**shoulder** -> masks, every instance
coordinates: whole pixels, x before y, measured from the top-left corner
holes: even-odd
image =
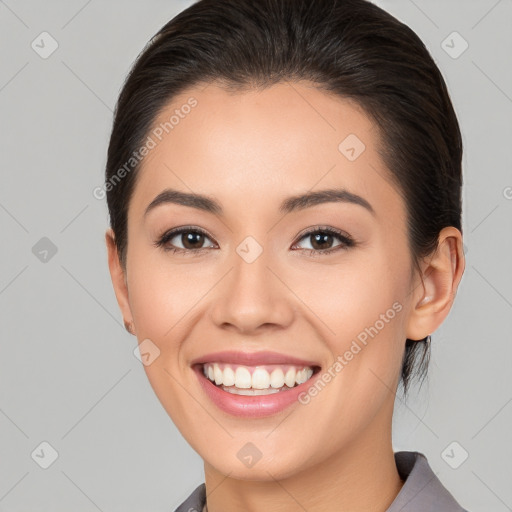
[[[424,454],[413,451],[401,451],[395,453],[395,460],[398,471],[404,483],[402,489],[386,512],[435,512],[468,512],[458,503],[450,492],[446,489],[437,476],[432,470]]]
[[[443,485],[431,468],[424,454],[410,451],[395,452],[395,460],[398,471],[404,483],[402,489],[386,512],[468,512],[455,499],[452,495]],[[206,499],[206,492],[205,483],[201,483],[174,512],[202,512]]]
[[[202,512],[202,510],[206,501],[206,492],[205,483],[201,483],[190,495],[174,512]]]

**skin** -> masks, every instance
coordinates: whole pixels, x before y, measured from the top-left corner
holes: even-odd
[[[386,511],[403,485],[395,465],[391,440],[392,413],[406,338],[420,339],[434,332],[444,320],[452,305],[464,268],[461,233],[453,226],[440,231],[438,251],[422,261],[421,274],[414,272],[407,239],[405,206],[378,153],[379,134],[373,122],[355,104],[302,83],[280,83],[264,90],[229,93],[218,85],[198,86],[176,97],[155,123],[165,120],[192,95],[199,103],[145,158],[129,207],[127,269],[121,267],[110,228],[106,233],[109,267],[116,296],[125,322],[131,323],[139,342],[149,338],[161,353],[145,370],[156,395],[186,440],[204,460],[208,512],[262,511]],[[237,349],[248,351],[269,350],[317,361],[325,371],[345,352],[360,332],[372,325],[398,301],[402,308],[307,405],[297,404],[268,418],[246,419],[226,414],[206,397],[190,364],[192,360],[211,351]],[[288,196],[340,186],[367,199],[376,215],[353,203],[331,202],[283,215],[277,208]],[[164,231],[187,224],[209,232],[200,255],[166,252],[153,244]],[[176,204],[159,205],[144,218],[144,209],[166,187],[208,195],[220,202],[225,213],[221,216]],[[311,255],[305,250],[316,247],[312,236],[302,237],[306,229],[329,226],[349,234],[358,244],[324,255],[320,249],[338,246],[343,242],[335,237]],[[355,161],[349,161],[337,148],[348,134],[355,134],[367,147]],[[235,250],[248,235],[257,240],[264,252],[249,265]],[[249,441],[261,451],[261,459],[249,469],[236,454]],[[181,235],[171,239],[175,247],[185,248]]]

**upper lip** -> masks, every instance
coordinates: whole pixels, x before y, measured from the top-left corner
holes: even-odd
[[[311,367],[320,366],[317,362],[309,360],[300,359],[293,356],[270,351],[245,352],[239,351],[223,351],[206,354],[191,361],[191,365],[212,362],[230,363],[248,366],[253,366],[269,364],[290,364],[300,366],[307,366]]]

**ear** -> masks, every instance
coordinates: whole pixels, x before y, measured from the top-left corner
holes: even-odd
[[[407,330],[407,338],[413,340],[419,340],[434,332],[441,324],[449,313],[457,292],[458,286],[465,268],[465,260],[462,245],[462,233],[456,228],[451,226],[443,229],[440,233],[438,239],[438,247],[433,256],[428,256],[422,265],[422,274],[419,282],[412,291],[413,297],[412,308],[409,316]]]
[[[122,267],[119,257],[118,251],[116,246],[114,233],[112,229],[108,228],[105,234],[108,258],[108,264],[112,282],[118,304],[120,308],[127,331],[129,325],[133,325],[133,320],[129,302],[129,298],[125,271]]]

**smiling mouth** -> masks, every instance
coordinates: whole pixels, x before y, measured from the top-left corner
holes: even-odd
[[[220,389],[232,394],[251,396],[274,394],[292,389],[308,381],[314,375],[320,371],[320,366],[306,366],[275,364],[252,366],[224,363],[209,363],[201,364],[201,371],[206,378]]]

